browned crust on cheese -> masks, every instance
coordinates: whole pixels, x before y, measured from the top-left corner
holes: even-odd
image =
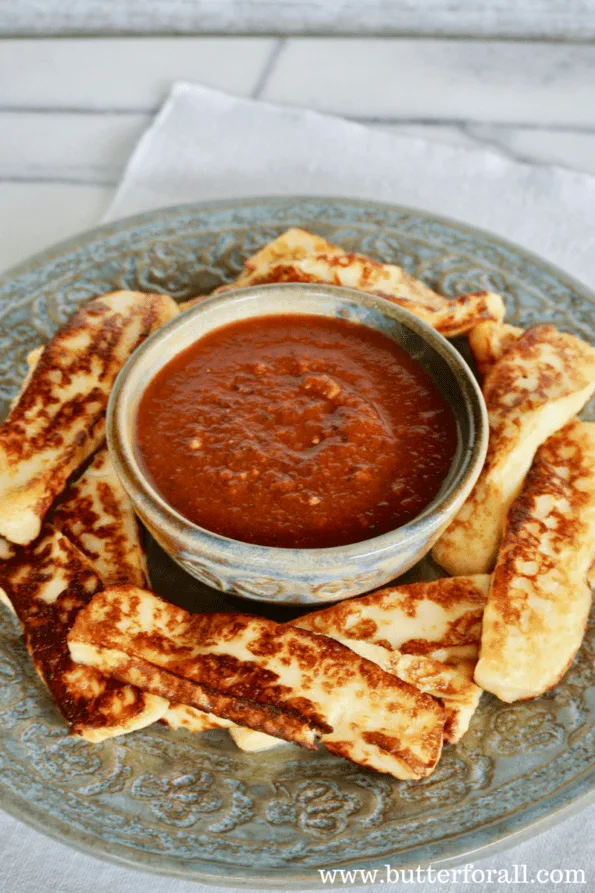
[[[507,521],[504,541],[494,573],[489,599],[497,606],[504,625],[518,625],[524,604],[518,605],[509,600],[509,588],[513,580],[525,575],[530,579],[537,574],[543,576],[556,566],[559,558],[554,548],[551,555],[541,550],[542,538],[545,529],[551,541],[580,542],[583,530],[580,513],[589,500],[589,494],[576,487],[576,481],[595,474],[588,456],[581,449],[580,442],[572,437],[572,432],[578,429],[582,423],[574,420],[544,443],[538,450],[522,491],[511,507]],[[536,513],[535,499],[544,493],[555,502],[547,516],[548,528]],[[518,569],[525,563],[535,564],[539,562],[535,573],[524,574]],[[532,636],[539,636],[540,628],[536,624],[531,631]],[[561,511],[559,505],[563,502],[569,506],[568,511]],[[533,623],[538,624],[539,618],[534,614]],[[566,476],[559,474],[561,464]]]
[[[8,418],[0,427],[0,440],[9,457],[16,462],[27,459],[35,450],[44,446],[49,438],[55,445],[64,441],[60,429],[67,426],[74,417],[84,415],[87,403],[97,404],[93,414],[89,416],[90,439],[105,408],[107,396],[96,389],[70,400],[55,414],[41,409],[35,414],[46,418],[46,425],[38,435],[32,437],[27,429],[27,411],[41,403],[51,406],[54,402],[53,391],[58,377],[60,386],[70,386],[78,373],[91,374],[97,363],[101,368],[97,376],[98,382],[114,380],[117,369],[113,368],[113,351],[130,316],[141,319],[141,332],[135,347],[152,332],[160,320],[159,310],[163,295],[144,295],[139,294],[139,300],[128,316],[112,319],[113,310],[103,297],[88,302],[61,327],[44,349],[26,387]],[[92,338],[89,348],[73,362],[63,352],[63,342],[67,337],[92,331]],[[107,314],[110,324],[97,326],[96,321]]]
[[[382,281],[385,265],[363,255],[355,253],[343,253],[338,249],[333,253],[317,253],[310,256],[311,260],[325,265],[328,271],[325,280],[328,284],[341,285],[342,281],[340,277],[341,271],[357,264],[360,275],[357,287],[363,291],[378,295],[394,302],[399,302],[398,296],[378,289],[378,282]],[[299,262],[302,258],[287,259],[282,257],[278,262],[268,267],[267,271],[260,274],[254,273],[249,276],[249,285],[287,282],[320,282],[321,280],[302,267]],[[414,277],[401,271],[403,278],[403,289],[411,296],[403,299],[403,303],[411,303],[416,299],[420,306],[430,311],[439,309],[447,303],[446,299],[434,292]],[[247,277],[241,277],[237,282],[221,287],[218,291],[228,290],[248,284]]]
[[[55,498],[64,488],[69,478],[102,442],[105,428],[105,412],[111,387],[123,363],[137,346],[156,328],[177,312],[176,304],[167,295],[117,292],[90,301],[59,329],[44,349],[24,389],[8,417],[0,426],[0,486],[3,474],[10,476],[10,470],[50,447],[56,454],[28,481],[19,480],[17,492],[31,491],[31,500],[27,507],[42,521]],[[89,376],[83,388],[61,401],[56,390],[72,388],[81,376]],[[137,335],[121,357],[123,335],[133,324]],[[84,350],[72,348],[78,336],[89,338]],[[39,531],[39,526],[34,533],[12,541],[23,543],[30,542]],[[2,534],[12,539],[11,527],[5,530],[2,523]],[[9,476],[4,488],[8,493],[11,485]]]
[[[294,743],[306,749],[317,750],[316,740],[320,727],[307,721],[299,711],[290,707],[280,707],[275,704],[259,704],[249,698],[223,694],[209,685],[185,678],[179,672],[159,667],[137,655],[129,655],[122,652],[117,662],[111,661],[109,673],[122,682],[129,682],[141,689],[164,698],[173,704],[182,704],[222,718],[232,722]],[[218,668],[225,673],[224,665]]]
[[[249,277],[242,277],[233,283],[220,287],[216,293],[253,285],[288,283],[321,283],[339,286],[345,285],[341,278],[341,271],[356,261],[359,265],[360,277],[353,288],[382,298],[409,310],[434,327],[446,337],[453,337],[463,334],[483,320],[500,320],[504,314],[504,306],[500,297],[488,292],[474,292],[448,299],[434,293],[413,277],[403,274],[405,278],[402,288],[402,294],[390,292],[379,287],[378,274],[384,266],[361,255],[346,254],[338,256],[317,256],[312,260],[324,262],[326,269],[323,276],[312,273],[293,262],[280,262],[261,275],[253,274]]]
[[[218,294],[233,288],[240,288],[257,282],[257,278],[265,271],[281,262],[297,261],[306,257],[319,254],[330,256],[342,254],[343,250],[327,240],[303,228],[293,227],[278,236],[244,261],[244,270],[234,282],[225,284],[214,290],[211,294]],[[206,295],[199,295],[179,305],[182,311],[205,299]]]
[[[474,645],[478,642],[486,596],[469,577],[457,577],[384,588],[368,594],[343,601],[307,615],[293,622],[303,624],[307,620],[308,628],[321,634],[338,635],[347,639],[366,641],[389,648],[393,647],[392,643],[377,634],[378,624],[372,617],[366,615],[366,609],[378,607],[387,612],[397,610],[415,618],[422,602],[428,600],[447,609],[455,603],[465,602],[471,606],[478,605],[476,610],[472,608],[450,622],[438,642],[427,639],[410,639],[399,644],[399,650],[404,653],[417,654],[431,654],[437,648],[466,645]],[[354,609],[359,610],[363,616],[358,622],[353,623]]]
[[[255,254],[247,258],[244,263],[245,273],[248,274],[264,266],[270,267],[280,259],[288,259],[297,260],[315,254],[324,254],[329,255],[342,254],[343,250],[326,239],[304,228],[292,227],[267,244]]]
[[[340,687],[358,679],[373,700],[375,692],[382,692],[384,709],[396,709],[402,715],[433,717],[432,734],[422,745],[434,748],[434,760],[424,763],[424,774],[431,770],[439,755],[445,718],[444,710],[437,701],[357,655],[347,647],[332,639],[263,618],[239,614],[190,614],[151,595],[153,632],[128,630],[126,617],[139,616],[144,594],[130,587],[113,587],[97,595],[78,616],[70,637],[71,642],[89,642],[100,648],[123,650],[136,666],[145,659],[157,668],[156,676],[172,681],[172,689],[155,688],[149,673],[145,684],[148,689],[171,700],[189,704],[258,730],[272,733],[271,725],[262,723],[262,707],[277,712],[271,720],[292,718],[302,721],[305,728],[313,729],[324,740],[334,729],[309,691],[318,689],[331,697]],[[282,682],[278,674],[266,666],[268,656],[297,669],[301,681],[298,690]],[[254,660],[235,657],[228,653],[216,653],[227,643],[232,647],[246,629],[250,633],[247,647]],[[395,740],[379,741],[375,745],[393,757],[399,748]],[[272,734],[295,741],[294,730],[275,728]],[[414,760],[408,767],[415,775],[422,771]],[[190,693],[189,685],[200,689],[200,699]],[[230,699],[234,706],[220,702],[219,698]],[[256,721],[252,713],[254,708],[259,712]]]
[[[430,316],[418,314],[441,333],[444,337],[452,338],[466,333],[480,321],[500,321],[505,315],[505,306],[501,296],[493,292],[479,291],[460,295],[448,300],[444,306]],[[414,307],[410,307],[411,311],[415,313]]]
[[[463,674],[439,661],[433,659],[418,651],[414,657],[414,662],[409,662],[406,668],[406,680],[421,690],[429,692],[440,701],[446,712],[446,723],[444,729],[444,739],[446,743],[456,743],[462,736],[460,725],[460,713],[461,705],[468,706],[469,702],[474,700],[479,692],[478,687]],[[403,671],[399,664],[400,653],[393,652],[394,657],[387,666],[387,670],[398,674]]]
[[[436,328],[447,337],[454,337],[467,331],[482,320],[500,321],[504,317],[505,308],[501,296],[494,293],[480,291],[449,299],[437,293],[424,283],[395,264],[381,263],[361,254],[347,251],[303,229],[294,228],[287,231],[244,262],[244,270],[237,279],[216,289],[214,294],[252,285],[287,283],[320,283],[351,287],[383,298],[406,308]],[[202,299],[198,297],[184,306],[189,306]]]
[[[455,620],[450,621],[439,643],[439,648],[448,648],[466,646],[476,646],[480,638],[483,614],[485,605],[485,600],[482,607],[472,611],[468,611]],[[403,654],[432,655],[437,649],[436,641],[425,639],[409,639],[398,647]]]
[[[409,310],[430,324],[447,337],[454,337],[466,332],[483,320],[502,321],[505,311],[504,302],[499,294],[483,291],[462,295],[449,299],[437,293],[423,282],[396,265],[379,262],[359,253],[349,252],[306,230],[294,228],[282,234],[244,262],[244,270],[237,279],[216,289],[213,294],[254,285],[288,283],[322,283],[353,288],[383,298]],[[183,310],[201,300],[200,296],[181,305]]]
[[[192,732],[200,732],[218,729],[229,729],[232,724],[228,721],[211,713],[182,704],[170,704],[170,706],[159,722],[168,727],[174,730],[181,728],[185,728]]]
[[[510,509],[503,541],[495,568],[485,617],[480,659],[475,672],[479,684],[510,702],[536,697],[556,685],[568,670],[580,645],[587,621],[590,602],[587,572],[595,554],[595,424],[574,419],[544,443],[538,450],[522,491]]]
[[[105,446],[95,456],[91,465],[76,482],[69,487],[51,515],[51,523],[69,538],[89,560],[105,585],[130,584],[143,587],[147,585],[144,554],[138,522],[129,499],[114,471]]]
[[[529,410],[553,399],[558,399],[588,386],[595,375],[595,351],[590,345],[571,335],[559,331],[553,326],[540,325],[529,328],[509,349],[486,376],[483,388],[491,429],[487,455],[480,481],[488,475],[491,467],[518,437],[523,421],[522,414],[515,415],[514,410],[521,408]],[[530,385],[519,384],[519,379],[526,375],[528,371],[536,376]],[[459,519],[455,522],[472,528],[477,518],[465,522]],[[555,361],[550,361],[546,352],[549,348]]]
[[[30,547],[19,549],[14,557],[0,564],[0,586],[6,593],[22,624],[26,646],[36,669],[74,735],[96,729],[103,729],[112,725],[122,729],[145,710],[145,696],[142,691],[103,675],[94,669],[76,664],[71,659],[66,638],[78,613],[101,588],[101,582],[85,558],[65,537],[46,524],[38,541]],[[55,578],[57,572],[67,578],[67,586],[54,602],[47,603],[38,598],[40,586]],[[53,547],[58,543],[59,557]]]
[[[183,703],[218,715],[237,723],[315,749],[313,731],[320,732],[331,730],[307,699],[291,697],[291,689],[276,683],[277,675],[268,670],[225,654],[193,654],[193,643],[199,643],[203,649],[234,640],[235,635],[251,618],[237,614],[215,614],[191,615],[182,609],[165,602],[160,618],[160,633],[139,633],[127,640],[113,635],[122,614],[118,599],[110,600],[109,596],[117,587],[111,587],[85,611],[79,614],[71,636],[74,641],[88,641],[95,645],[125,651],[127,661],[122,661],[118,674],[121,679],[130,678],[130,670],[134,670],[136,684],[173,702]],[[136,587],[120,586],[116,590],[126,596],[131,615],[140,603],[140,594]],[[266,628],[255,649],[262,656],[274,652],[274,643],[268,640]],[[301,654],[300,664],[316,659],[312,654]],[[155,663],[145,660],[142,655],[147,652],[155,654]],[[180,640],[188,644],[179,646]],[[274,625],[273,621],[262,621]]]
[[[563,396],[588,385],[593,378],[583,372],[585,363],[592,373],[595,363],[595,351],[590,345],[571,335],[558,331],[554,326],[540,325],[530,328],[516,341],[487,375],[483,390],[488,410],[509,411],[526,403],[528,399],[533,404]],[[519,386],[519,370],[530,369],[536,373],[536,379],[529,390]],[[557,362],[549,362],[545,350],[549,347]]]
[[[493,568],[502,538],[508,508],[520,490],[535,450],[548,435],[565,424],[586,402],[595,384],[595,348],[578,338],[547,324],[528,328],[512,345],[487,373],[483,387],[490,425],[490,434],[487,455],[481,474],[465,504],[435,545],[432,555],[439,564],[452,573],[488,572]],[[514,458],[516,467],[508,468]]]
[[[381,750],[394,756],[406,763],[414,772],[419,777],[423,777],[427,772],[427,768],[423,762],[408,748],[403,748],[399,739],[381,732],[364,732],[362,736],[367,743],[372,744]],[[435,729],[427,737],[426,746],[432,742],[435,748],[440,747],[441,733],[439,730]],[[338,753],[336,742],[327,744],[328,749],[334,753]],[[341,755],[349,759],[348,754],[343,747]]]

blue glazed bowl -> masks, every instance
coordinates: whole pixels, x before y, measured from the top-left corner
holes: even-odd
[[[115,468],[143,523],[166,552],[192,576],[215,588],[261,602],[312,606],[351,597],[384,585],[409,569],[429,550],[469,495],[482,467],[487,448],[488,424],[484,402],[475,378],[460,354],[437,332],[408,311],[384,299],[353,290],[324,285],[282,284],[250,287],[206,299],[167,323],[138,349],[121,371],[112,393],[108,409],[107,439]],[[158,493],[144,473],[135,448],[136,416],[145,386],[172,357],[209,332],[238,319],[279,314],[309,314],[346,319],[376,329],[398,342],[429,373],[455,414],[458,427],[458,448],[446,478],[436,498],[412,521],[388,533],[351,545],[318,549],[294,549],[266,547],[233,540],[201,528],[181,515]]]

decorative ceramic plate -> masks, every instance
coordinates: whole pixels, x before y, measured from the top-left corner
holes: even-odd
[[[595,785],[595,628],[590,625],[581,652],[560,686],[537,701],[506,705],[485,694],[470,730],[459,745],[447,748],[435,773],[423,782],[397,782],[321,752],[312,754],[288,746],[253,756],[239,752],[223,730],[194,735],[158,726],[95,746],[69,736],[26,655],[15,620],[0,608],[0,791],[2,808],[40,830],[88,852],[127,865],[190,879],[249,886],[319,886],[318,868],[402,867],[459,861],[488,846],[516,839],[591,799]],[[119,288],[165,291],[181,301],[237,276],[244,258],[292,225],[307,227],[339,244],[384,261],[397,262],[445,295],[483,289],[497,290],[507,298],[510,322],[525,325],[544,320],[595,342],[595,297],[577,282],[520,249],[462,225],[407,209],[345,200],[281,199],[235,201],[163,210],[103,227],[45,254],[0,280],[0,412],[4,413],[25,372],[25,356],[88,298]],[[189,608],[250,610],[250,605],[210,589],[187,576],[150,542],[150,567],[156,591]],[[417,577],[434,571],[428,559],[417,570]],[[278,620],[290,614],[277,610]]]

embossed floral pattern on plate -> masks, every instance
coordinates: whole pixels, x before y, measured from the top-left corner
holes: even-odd
[[[447,747],[437,772],[422,783],[399,783],[319,752],[313,755],[288,746],[254,756],[239,752],[223,730],[194,736],[159,726],[96,746],[69,737],[27,658],[14,618],[0,610],[0,787],[3,807],[43,831],[93,853],[138,867],[191,879],[248,886],[316,886],[318,867],[416,864],[461,858],[471,849],[492,844],[591,793],[595,785],[594,628],[589,628],[583,649],[560,687],[537,701],[509,706],[486,695],[468,733],[457,748]],[[349,248],[400,264],[446,294],[491,287],[506,295],[512,323],[526,324],[543,319],[595,341],[595,299],[577,282],[519,249],[464,226],[405,209],[343,200],[307,198],[241,201],[168,209],[105,227],[34,260],[0,282],[0,411],[5,412],[24,372],[26,355],[88,298],[117,287],[169,292],[181,301],[235,277],[244,258],[291,225],[304,225]],[[202,567],[203,583],[182,572],[151,541],[149,550],[152,580],[157,590],[183,604],[200,600],[205,610],[246,609],[246,604],[212,588],[211,570]],[[267,578],[241,580],[246,590],[271,585]]]

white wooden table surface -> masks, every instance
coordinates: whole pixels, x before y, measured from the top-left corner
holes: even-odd
[[[237,94],[259,96],[276,102],[303,105],[361,119],[377,126],[462,145],[487,144],[526,162],[552,162],[595,173],[595,45],[586,44],[436,39],[222,38],[173,38],[67,39],[0,39],[0,271],[55,242],[94,225],[106,207],[133,146],[175,79],[182,78],[215,86]]]
[[[491,0],[487,3],[470,0],[317,0],[171,0],[21,0],[0,0],[0,35],[21,35],[34,33],[43,35],[124,34],[321,34],[366,36],[373,35],[424,35],[567,39],[591,40],[595,35],[595,0]]]

